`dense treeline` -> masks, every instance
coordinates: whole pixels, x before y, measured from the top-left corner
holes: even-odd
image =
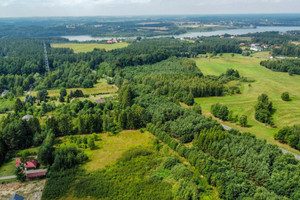
[[[264,141],[259,140],[249,134],[227,134],[218,130],[210,129],[212,130],[204,130],[197,134],[194,141],[194,145],[216,158],[221,160],[224,159],[232,163],[236,170],[245,172],[250,180],[254,181],[256,185],[264,187],[278,195],[287,197],[293,199],[297,199],[299,196],[299,175],[295,175],[294,173],[286,174],[287,170],[291,170],[289,168],[299,172],[300,168],[299,162],[292,158],[283,156],[278,147],[268,144]],[[281,162],[288,162],[288,165],[284,167]],[[279,182],[278,177],[281,176],[283,177]],[[289,181],[289,185],[285,185],[286,181]]]
[[[283,34],[277,31],[269,31],[271,32],[253,33],[252,33],[241,35],[243,37],[251,37],[251,41],[252,43],[256,43],[270,45],[281,45],[288,42],[293,41],[299,41],[300,39],[300,35],[296,34],[300,31],[290,32]]]
[[[260,64],[265,67],[274,71],[283,72],[287,72],[291,75],[296,74],[300,75],[300,59],[282,59],[278,60],[269,60],[261,61]]]
[[[282,154],[278,148],[272,145],[266,145],[266,142],[258,140],[253,136],[247,135],[243,135],[229,134],[218,129],[202,130],[203,136],[197,135],[194,141],[194,147],[190,148],[180,144],[163,131],[160,125],[148,124],[147,129],[189,161],[197,170],[206,177],[209,183],[217,188],[220,197],[226,199],[265,199],[263,198],[279,199],[297,199],[299,195],[299,185],[297,181],[300,175],[294,175],[294,170],[299,170],[300,165],[292,155],[286,156]],[[265,186],[253,183],[252,178],[253,173],[257,173],[256,178],[260,181],[259,177],[269,177],[269,181],[268,190]],[[230,141],[234,148],[231,152],[229,144],[222,145],[224,140],[228,140],[233,137],[236,137],[237,141],[241,141],[245,146]],[[293,183],[278,190],[277,183],[282,187],[292,176],[294,179]],[[269,176],[269,171],[264,168],[268,166],[268,163],[275,166],[272,176]],[[263,168],[267,174],[261,174],[253,169]],[[256,151],[251,153],[251,159],[248,159],[249,153],[244,154],[246,151]],[[248,171],[241,171],[248,163]],[[285,178],[278,183],[280,174]],[[199,149],[201,148],[213,156],[210,156]],[[240,163],[242,157],[248,161]],[[206,147],[197,148],[202,144]],[[287,175],[290,168],[294,169]],[[252,162],[260,163],[255,166]],[[217,147],[215,143],[221,143]],[[239,155],[234,161],[235,155]],[[250,138],[251,143],[247,143]],[[260,151],[262,155],[257,155]],[[239,148],[243,149],[241,152]],[[261,160],[264,161],[260,164]]]
[[[300,46],[298,45],[297,45],[290,43],[286,43],[284,44],[278,48],[273,48],[272,50],[272,54],[277,55],[282,55],[295,57],[299,57],[300,55]]]
[[[284,127],[277,132],[274,136],[275,139],[280,141],[282,143],[286,143],[296,149],[300,150],[300,126],[298,125],[293,125],[295,126],[288,127]]]

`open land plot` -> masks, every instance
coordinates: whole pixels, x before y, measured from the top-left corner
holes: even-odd
[[[86,95],[90,95],[107,94],[117,93],[118,89],[115,85],[109,85],[105,79],[102,79],[98,80],[97,84],[95,84],[93,88],[66,88],[68,95],[72,89],[73,93],[76,90],[82,90],[82,92]],[[48,92],[48,96],[50,97],[59,96],[60,89],[55,89],[53,90],[47,90]],[[33,91],[31,94],[32,96],[36,96],[37,95],[37,91]]]
[[[195,59],[198,66],[205,75],[219,75],[225,72],[229,68],[237,69],[240,73],[241,76],[247,77],[255,81],[249,87],[249,83],[241,83],[241,90],[242,94],[237,94],[229,96],[201,98],[197,98],[196,102],[200,104],[205,115],[210,116],[210,108],[213,103],[221,103],[227,105],[230,110],[235,114],[248,116],[248,121],[249,127],[243,128],[235,124],[228,122],[224,122],[224,124],[243,131],[247,131],[255,134],[258,138],[267,140],[270,143],[275,144],[296,154],[300,154],[300,152],[284,144],[280,143],[273,138],[274,134],[281,128],[285,126],[290,126],[295,124],[299,124],[300,116],[300,76],[289,76],[288,73],[274,72],[264,67],[259,64],[262,59],[247,57],[236,57],[232,58],[228,57],[223,58],[207,59]],[[254,115],[255,111],[254,107],[257,101],[257,97],[262,93],[266,93],[272,102],[276,111],[273,116],[275,124],[278,128],[272,128],[255,120]],[[281,100],[281,93],[288,91],[290,94],[292,101],[286,102]]]
[[[46,180],[45,179],[43,180],[38,180],[21,183],[19,182],[13,182],[4,184],[0,184],[0,200],[5,200],[9,199],[16,193],[22,196],[27,200],[39,200],[41,199],[42,191],[45,185]]]
[[[90,43],[57,43],[51,44],[51,47],[56,48],[69,48],[74,50],[74,53],[87,52],[93,51],[95,48],[100,49],[104,49],[107,51],[127,47],[129,44],[125,42],[119,42],[121,43],[108,44]]]
[[[84,150],[88,156],[90,161],[83,165],[82,167],[88,171],[90,171],[103,168],[110,164],[114,163],[122,154],[124,152],[130,148],[140,146],[148,147],[152,145],[152,141],[154,136],[148,132],[141,133],[140,131],[136,130],[133,131],[129,130],[127,131],[123,131],[116,135],[110,136],[107,134],[102,134],[102,140],[96,141],[95,144],[97,148],[94,150]]]

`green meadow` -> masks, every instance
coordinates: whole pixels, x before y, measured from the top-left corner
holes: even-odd
[[[104,49],[107,51],[127,47],[129,44],[125,42],[119,42],[121,43],[108,44],[90,43],[57,43],[51,44],[51,47],[56,48],[69,48],[74,50],[74,53],[87,52],[93,51],[95,48],[100,49]]]
[[[219,75],[225,72],[229,67],[238,70],[241,76],[243,76],[256,81],[251,83],[239,82],[235,81],[228,84],[233,85],[237,85],[241,87],[241,94],[238,94],[219,97],[197,98],[196,102],[200,104],[205,115],[210,116],[210,108],[213,103],[221,103],[227,105],[229,109],[235,114],[248,116],[248,121],[249,127],[243,128],[236,124],[228,122],[223,123],[227,125],[240,130],[250,132],[258,137],[258,138],[267,140],[269,143],[276,144],[281,147],[295,153],[300,154],[300,152],[286,145],[274,140],[273,136],[279,129],[285,126],[290,126],[295,124],[299,124],[300,116],[300,76],[289,76],[288,73],[274,72],[259,65],[259,62],[267,58],[254,58],[260,56],[262,57],[267,55],[261,54],[256,54],[252,57],[245,57],[237,56],[231,57],[227,56],[214,58],[201,58],[195,59],[197,65],[205,75]],[[272,128],[255,120],[254,115],[255,112],[254,107],[257,101],[257,97],[265,92],[273,103],[273,105],[276,110],[273,116],[275,124],[277,128]],[[292,101],[286,102],[281,100],[281,93],[289,91]]]

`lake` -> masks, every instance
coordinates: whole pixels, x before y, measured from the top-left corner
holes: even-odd
[[[227,34],[234,35],[238,35],[252,33],[261,32],[274,31],[285,32],[295,30],[300,30],[300,27],[274,26],[270,26],[268,27],[247,28],[239,29],[235,29],[221,30],[205,32],[192,32],[179,35],[173,35],[176,38],[193,37],[210,36],[223,35],[227,33]],[[115,37],[94,37],[87,35],[80,35],[78,36],[62,36],[62,37],[70,40],[71,41],[77,41],[81,42],[90,41],[95,40],[93,41],[109,40]],[[119,39],[133,39],[137,37],[135,37],[116,37]],[[151,38],[164,37],[171,37],[172,35],[168,35],[170,36],[157,36]],[[152,37],[147,37],[150,38]]]

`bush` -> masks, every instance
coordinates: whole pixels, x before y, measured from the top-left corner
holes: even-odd
[[[146,156],[152,154],[152,153],[153,152],[148,149],[140,147],[141,148],[133,148],[127,151],[122,154],[121,158],[118,159],[118,161],[124,162],[129,161],[134,158],[140,156]]]
[[[281,94],[281,99],[284,101],[289,101],[290,99],[290,97],[288,92],[285,92]]]
[[[247,125],[247,116],[243,115],[242,115],[239,120],[240,124],[242,127],[246,127]]]
[[[170,156],[172,157],[168,157],[163,163],[163,165],[162,163],[164,169],[169,169],[169,170],[173,168],[173,167],[179,163],[180,163],[180,162],[179,158],[175,156]]]

